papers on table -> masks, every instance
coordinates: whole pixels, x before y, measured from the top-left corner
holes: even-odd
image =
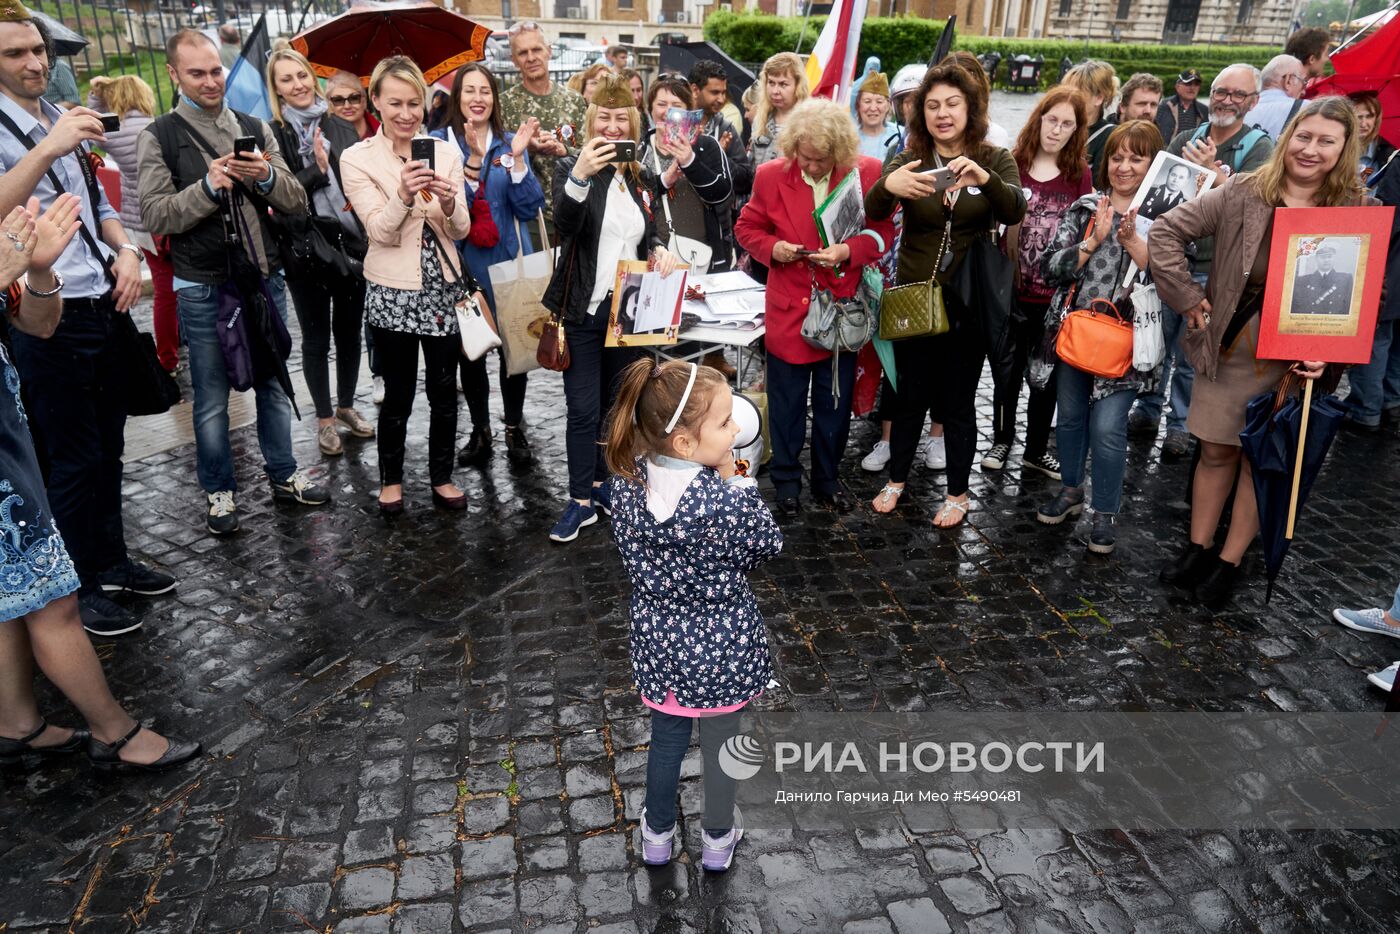
[[[704,300],[688,300],[684,302],[683,313],[696,316],[704,327],[729,328],[739,330],[754,330],[762,324],[765,307],[765,291],[762,285],[741,271],[731,271],[695,277],[691,282],[705,294]]]

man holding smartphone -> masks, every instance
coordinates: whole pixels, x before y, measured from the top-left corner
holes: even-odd
[[[158,118],[141,133],[138,145],[139,193],[142,218],[152,235],[169,235],[181,330],[187,340],[193,389],[198,478],[208,500],[206,523],[212,535],[230,534],[240,528],[227,408],[230,388],[217,328],[221,287],[227,278],[226,223],[251,235],[244,245],[262,273],[280,316],[286,318],[286,293],[278,248],[273,238],[266,208],[287,216],[307,213],[307,194],[283,160],[275,134],[262,120],[228,109],[224,99],[224,75],[216,44],[209,37],[194,29],[182,29],[166,40],[167,72],[181,93],[175,110]],[[290,402],[273,375],[259,374],[255,384],[259,445],[274,500],[315,506],[329,501],[329,492],[298,468],[292,451]],[[249,152],[248,137],[256,142]]]
[[[68,546],[80,578],[79,605],[84,626],[97,635],[119,635],[140,627],[140,619],[104,596],[104,591],[154,595],[174,589],[174,578],[129,560],[124,540],[121,499],[126,367],[117,315],[125,314],[140,296],[142,251],[132,243],[87,163],[86,144],[104,139],[100,114],[80,106],[65,113],[43,99],[51,74],[45,32],[18,3],[6,3],[0,10],[0,201],[2,217],[34,195],[45,210],[65,191],[80,198],[79,229],[53,268],[64,307],[57,329],[50,337],[13,333],[14,358],[24,383],[32,428],[49,461],[47,489],[56,522]]]

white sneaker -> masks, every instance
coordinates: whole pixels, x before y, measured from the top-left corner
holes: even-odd
[[[382,405],[385,397],[385,390],[383,376],[373,376],[373,389],[372,400],[375,405]]]
[[[886,467],[891,458],[891,450],[889,442],[882,440],[876,443],[868,455],[861,460],[860,465],[866,472],[880,472]]]
[[[947,468],[947,460],[945,436],[929,437],[923,451],[923,456],[926,467],[931,470],[942,470]]]

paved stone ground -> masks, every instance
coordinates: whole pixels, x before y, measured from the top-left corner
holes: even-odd
[[[374,445],[348,443],[345,457],[319,465],[309,417],[297,429],[298,456],[325,469],[337,501],[320,510],[274,508],[262,484],[253,429],[235,433],[245,530],[227,542],[203,535],[191,447],[151,456],[127,466],[127,524],[132,548],[180,576],[176,594],[144,603],[147,624],[141,637],[98,645],[118,695],[159,726],[204,739],[210,754],[180,774],[111,782],[76,762],[0,779],[0,929],[65,931],[840,931],[851,932],[1400,930],[1400,837],[1392,833],[918,833],[899,825],[853,835],[752,832],[727,877],[698,872],[698,762],[689,762],[682,794],[686,854],[666,871],[641,867],[635,837],[645,772],[647,718],[631,687],[626,640],[626,589],[605,525],[563,548],[545,540],[563,491],[563,417],[558,376],[532,378],[527,415],[541,467],[458,472],[474,503],[466,515],[435,512],[427,500],[423,405],[411,425],[409,512],[390,523],[376,513]],[[1053,484],[1020,476],[1018,452],[1002,475],[974,474],[975,505],[966,528],[943,534],[929,528],[942,481],[920,469],[897,518],[809,509],[787,528],[785,553],[754,575],[782,686],[761,698],[763,708],[793,710],[1377,710],[1362,675],[1390,661],[1393,646],[1340,629],[1327,619],[1333,604],[1375,604],[1393,587],[1397,437],[1340,437],[1316,489],[1272,607],[1264,609],[1257,580],[1227,611],[1211,616],[1155,583],[1156,568],[1183,534],[1185,466],[1159,466],[1152,446],[1133,447],[1120,551],[1106,559],[1089,556],[1073,531],[1037,526],[1031,513]],[[880,482],[855,466],[876,428],[859,424],[845,468],[852,490],[869,498]],[[73,722],[61,701],[49,700],[56,720]]]

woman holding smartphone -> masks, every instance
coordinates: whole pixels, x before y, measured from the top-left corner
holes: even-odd
[[[454,242],[469,235],[471,213],[462,195],[464,180],[463,160],[455,145],[416,135],[423,121],[428,91],[421,72],[408,57],[396,56],[378,62],[368,90],[382,123],[379,134],[348,149],[341,160],[345,192],[366,229],[370,246],[364,262],[367,313],[384,370],[386,394],[379,421],[380,510],[387,515],[403,512],[403,465],[407,423],[414,402],[420,346],[425,362],[425,387],[429,402],[429,469],[433,504],[448,510],[466,509],[466,495],[451,482],[458,410],[454,376],[462,347],[454,308],[460,292]]]
[[[949,528],[963,523],[970,505],[969,480],[976,444],[976,393],[987,354],[979,309],[964,307],[949,284],[974,237],[990,236],[998,224],[1013,225],[1021,221],[1027,208],[1017,165],[1009,151],[986,143],[988,98],[983,81],[958,64],[945,62],[928,70],[918,90],[907,133],[907,148],[887,165],[885,175],[866,196],[867,219],[886,219],[903,206],[903,231],[898,256],[898,283],[906,284],[935,279],[940,283],[950,325],[945,334],[905,338],[895,342],[898,412],[892,422],[889,480],[871,505],[878,514],[894,511],[905,488],[927,411],[937,397],[945,430],[947,457],[947,497],[933,519],[935,527]]]
[[[656,227],[653,201],[658,179],[635,159],[640,133],[640,113],[626,79],[603,75],[584,119],[584,142],[577,155],[559,160],[553,181],[555,226],[559,239],[558,262],[542,303],[563,320],[571,362],[563,374],[567,413],[566,443],[570,494],[560,518],[548,535],[559,544],[576,540],[580,529],[596,523],[599,512],[610,515],[610,498],[605,482],[608,472],[602,444],[606,415],[611,408],[622,372],[637,356],[636,349],[604,347],[612,302],[612,291],[618,260],[651,258],[663,276],[673,273],[677,260],[663,246]]]

